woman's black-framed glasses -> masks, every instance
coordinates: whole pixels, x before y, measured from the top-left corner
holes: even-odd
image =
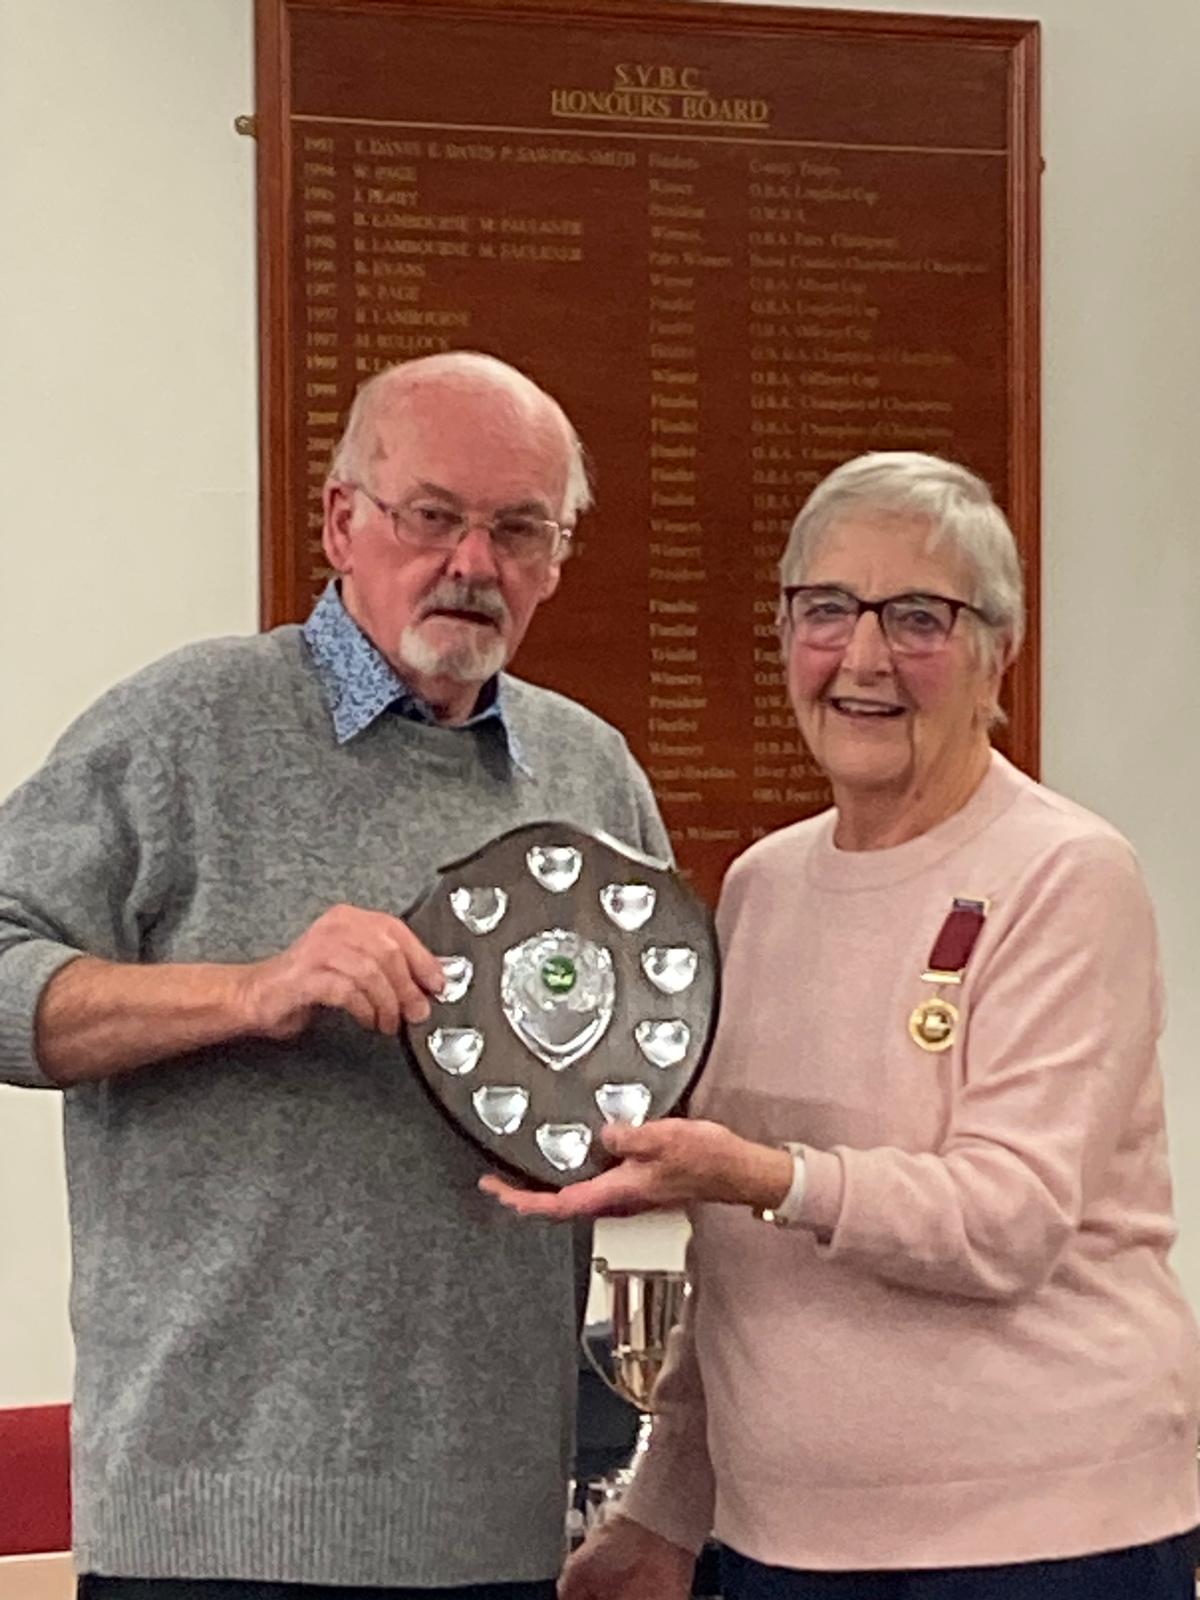
[[[572,529],[535,513],[518,510],[499,512],[490,519],[476,518],[446,503],[422,497],[399,503],[385,502],[359,482],[347,482],[346,486],[361,493],[392,521],[394,535],[403,542],[426,551],[449,551],[459,544],[474,525],[486,529],[497,553],[520,564],[534,565],[563,559],[569,550]]]
[[[928,655],[942,648],[948,641],[960,613],[964,611],[990,624],[989,616],[967,601],[915,591],[867,601],[837,586],[794,585],[782,589],[783,616],[794,638],[814,649],[842,650],[849,644],[860,616],[865,612],[873,613],[891,650],[908,655]]]

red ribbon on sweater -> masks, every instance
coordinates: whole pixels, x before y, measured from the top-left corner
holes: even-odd
[[[937,982],[959,982],[985,922],[989,902],[963,897],[955,897],[936,937],[928,959],[926,980]]]
[[[941,986],[961,983],[962,976],[986,920],[988,901],[967,897],[955,897],[934,941],[922,981]],[[958,1008],[940,994],[915,1006],[908,1020],[909,1035],[921,1049],[931,1053],[939,1053],[950,1048],[954,1041],[959,1015]]]

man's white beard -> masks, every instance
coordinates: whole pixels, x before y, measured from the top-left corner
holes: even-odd
[[[482,684],[499,672],[506,663],[506,647],[504,639],[495,633],[475,639],[472,634],[482,632],[466,624],[459,625],[462,639],[437,647],[422,635],[420,624],[411,624],[403,630],[399,644],[400,660],[415,672],[428,679],[444,679],[461,684]]]

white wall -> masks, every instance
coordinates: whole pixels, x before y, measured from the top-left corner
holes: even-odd
[[[0,264],[0,438],[3,442],[5,600],[0,649],[0,792],[25,775],[69,717],[117,677],[187,638],[254,627],[256,613],[253,145],[232,132],[233,115],[252,108],[252,0],[0,0],[0,208],[7,246]],[[1045,778],[1121,825],[1139,847],[1160,911],[1174,1014],[1166,1052],[1182,1237],[1177,1261],[1194,1301],[1200,1302],[1200,1175],[1187,1160],[1200,1120],[1191,1041],[1200,1037],[1200,830],[1193,824],[1200,792],[1200,548],[1191,478],[1200,405],[1200,99],[1193,84],[1200,30],[1196,0],[1161,0],[1151,9],[1116,0],[960,3],[963,13],[1040,17],[1044,23],[1045,267]],[[66,1397],[69,1387],[66,1238],[55,1099],[0,1090],[0,1404]],[[678,1232],[668,1228],[602,1240],[613,1260],[678,1256]],[[943,11],[951,6],[888,0],[890,10]]]
[[[5,501],[0,528],[5,594],[0,641],[0,793],[36,766],[63,724],[109,684],[185,639],[257,626],[254,146],[233,131],[233,116],[253,108],[251,3],[239,0],[0,0],[0,433]],[[66,1322],[67,1245],[56,1096],[0,1090],[0,1404],[61,1398],[70,1390],[70,1350]]]

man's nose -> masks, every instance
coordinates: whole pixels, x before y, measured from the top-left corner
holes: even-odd
[[[487,579],[495,580],[499,575],[499,565],[490,531],[485,524],[472,524],[449,555],[446,571],[449,575],[472,581]]]

